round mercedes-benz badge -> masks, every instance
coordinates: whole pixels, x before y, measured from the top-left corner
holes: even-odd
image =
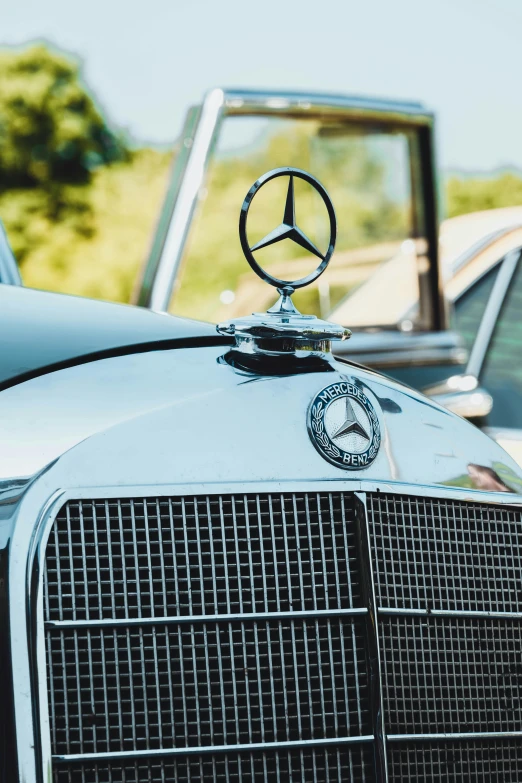
[[[378,452],[381,440],[381,433],[378,418],[374,408],[367,396],[357,386],[345,381],[329,385],[317,394],[310,405],[308,417],[308,426],[311,439],[320,454],[330,462],[344,469],[360,469],[369,466],[374,460]]]

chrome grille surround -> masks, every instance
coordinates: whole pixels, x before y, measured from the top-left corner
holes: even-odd
[[[290,743],[279,742],[277,747],[251,745],[249,749],[229,745],[227,752],[201,753],[195,748],[182,757],[177,750],[169,756],[148,751],[143,755],[138,751],[133,758],[117,759],[113,753],[97,759],[87,756],[81,772],[77,762],[80,755],[71,754],[69,761],[63,756],[55,758],[55,780],[201,780],[204,773],[204,780],[298,780],[307,779],[317,769],[329,780],[345,779],[347,769],[359,776],[354,779],[374,780],[372,743],[386,747],[386,736],[379,736],[379,702],[373,688],[369,713],[373,723],[373,733],[351,738],[345,743],[308,742],[306,748],[290,747]],[[389,772],[377,765],[376,780],[413,780],[500,781],[507,783],[520,779],[522,726],[513,731],[471,730],[444,736],[435,732],[395,733],[387,726]],[[484,520],[491,515],[494,521],[513,518],[511,534],[515,543],[519,540],[520,498],[491,493],[402,485],[379,485],[354,481],[349,483],[360,501],[359,525],[366,526],[374,557],[379,550],[378,516],[394,505],[396,514],[402,505],[401,518],[406,521],[404,529],[412,529],[408,509],[417,504],[433,504],[426,519],[430,530],[430,518],[440,525],[442,518],[433,513],[434,508],[464,505],[476,510],[480,507]],[[498,621],[509,617],[514,630],[522,619],[522,613],[495,610],[493,618],[485,601],[479,609],[446,608],[443,600],[436,609],[427,602],[412,600],[413,591],[409,592],[410,585],[424,585],[423,570],[412,568],[400,606],[383,597],[383,570],[379,571],[380,559],[374,560],[374,605],[381,604],[375,614],[374,637],[383,635],[383,627],[396,617],[425,620],[439,618]],[[351,621],[365,623],[371,648],[371,596],[362,584],[360,605]],[[377,680],[377,690],[385,697],[388,660],[384,654],[373,673]],[[509,578],[505,592],[498,591],[496,606],[513,607]],[[422,540],[417,550],[430,566],[437,562],[432,550],[429,555]],[[407,548],[409,535],[401,535],[399,526],[394,541],[395,549]],[[372,573],[371,564],[364,562],[364,556],[359,562],[359,574],[363,566],[362,579]],[[63,632],[82,626],[83,621],[64,621]],[[43,636],[39,633],[38,653],[40,665],[44,663]],[[333,484],[317,483],[313,488],[328,494]],[[90,500],[95,493],[91,492],[70,493],[69,497],[86,497]],[[421,562],[411,549],[405,556],[412,564]],[[134,618],[144,627],[156,624],[156,620]],[[40,528],[51,531],[53,519],[50,515]],[[120,618],[124,626],[137,627],[131,619]],[[40,540],[40,552],[45,552],[46,538],[44,533]],[[368,518],[360,512],[368,500]],[[46,733],[43,719],[44,768]],[[225,612],[221,617],[226,621],[233,619]],[[113,491],[112,496],[118,498],[122,489]],[[47,632],[56,621],[48,621]],[[491,525],[491,529],[497,536],[499,530]],[[391,583],[394,572],[390,561]],[[458,547],[460,539],[457,535],[454,539]],[[333,618],[339,611],[331,610]],[[521,550],[515,549],[515,559]],[[256,489],[250,484],[248,491]]]

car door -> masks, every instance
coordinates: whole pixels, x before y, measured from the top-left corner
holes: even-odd
[[[477,378],[480,386],[491,395],[493,402],[491,410],[482,423],[486,432],[501,444],[518,462],[522,465],[522,248],[517,248],[509,253],[465,291],[455,302],[455,327],[461,333],[470,349],[470,356],[467,368],[467,375]]]

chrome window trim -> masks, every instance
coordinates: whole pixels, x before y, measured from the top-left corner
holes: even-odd
[[[512,279],[522,254],[522,249],[518,248],[507,253],[501,263],[490,297],[488,301],[469,357],[466,374],[472,375],[478,379],[481,375],[486,355]]]
[[[199,111],[195,110],[189,112],[182,133],[182,142],[181,151],[174,165],[171,184],[151,253],[154,263],[148,262],[143,281],[150,289],[150,298],[145,303],[141,292],[137,303],[148,306],[155,311],[167,312],[177,272],[180,265],[188,234],[203,185],[211,154],[217,139],[222,122],[225,103],[225,93],[219,88],[208,93]],[[167,225],[161,226],[164,219],[165,212],[169,215]]]
[[[486,276],[486,275],[502,265],[504,259],[501,257],[491,264],[488,268],[484,270],[474,279],[455,297],[451,303],[453,307],[458,303],[460,299]]]
[[[17,262],[9,242],[5,229],[0,219],[0,283],[10,285],[23,286],[22,280]]]
[[[181,148],[173,168],[171,184],[168,190],[148,260],[144,268],[136,300],[137,304],[161,312],[167,312],[201,189],[204,185],[211,156],[217,141],[223,119],[227,116],[273,116],[299,118],[317,118],[350,119],[354,122],[373,122],[385,125],[390,123],[420,131],[419,143],[422,147],[421,159],[425,162],[417,198],[422,198],[430,270],[427,275],[419,275],[420,309],[423,321],[432,321],[431,326],[437,332],[446,326],[447,315],[438,256],[438,229],[437,206],[434,201],[435,157],[433,137],[434,115],[417,102],[398,102],[357,96],[298,92],[276,92],[215,88],[207,93],[200,107],[189,110],[181,136]]]
[[[472,261],[478,255],[497,241],[505,236],[522,228],[522,223],[515,223],[513,224],[496,230],[479,239],[473,245],[462,252],[454,261],[451,267],[451,274],[454,276]],[[485,274],[496,265],[499,261],[495,262],[459,294],[459,297]]]
[[[25,551],[20,551],[21,543],[17,541],[17,552],[13,552],[9,583],[9,611],[20,615],[20,626],[26,629],[26,635],[11,635],[11,650],[15,699],[15,718],[20,779],[42,783],[52,778],[52,763],[43,608],[43,579],[45,552],[49,535],[58,512],[68,500],[171,496],[187,494],[217,494],[283,492],[349,492],[364,497],[364,493],[373,492],[398,494],[508,506],[522,508],[522,496],[503,492],[484,492],[480,490],[430,485],[419,485],[397,482],[336,479],[313,482],[305,481],[275,481],[240,483],[187,483],[181,484],[75,487],[55,491],[43,505],[36,500],[24,504],[23,515],[25,520],[35,519],[35,523],[25,530]],[[26,585],[25,601],[19,598],[21,585]],[[460,738],[461,735],[443,734],[439,738]],[[358,742],[372,742],[374,738],[368,739],[357,737]],[[375,618],[383,611],[376,607]],[[396,737],[392,735],[387,740],[396,741]],[[387,779],[383,772],[381,783]],[[509,734],[499,733],[503,738]]]

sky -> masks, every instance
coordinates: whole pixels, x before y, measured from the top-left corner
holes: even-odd
[[[82,59],[86,83],[93,90],[112,123],[126,129],[136,140],[167,144],[178,136],[186,107],[199,101],[211,86],[311,89],[391,98],[419,100],[436,113],[438,163],[444,168],[484,172],[503,166],[522,166],[522,0],[254,0],[15,0],[0,0],[0,44],[20,45],[28,41],[44,39]]]

